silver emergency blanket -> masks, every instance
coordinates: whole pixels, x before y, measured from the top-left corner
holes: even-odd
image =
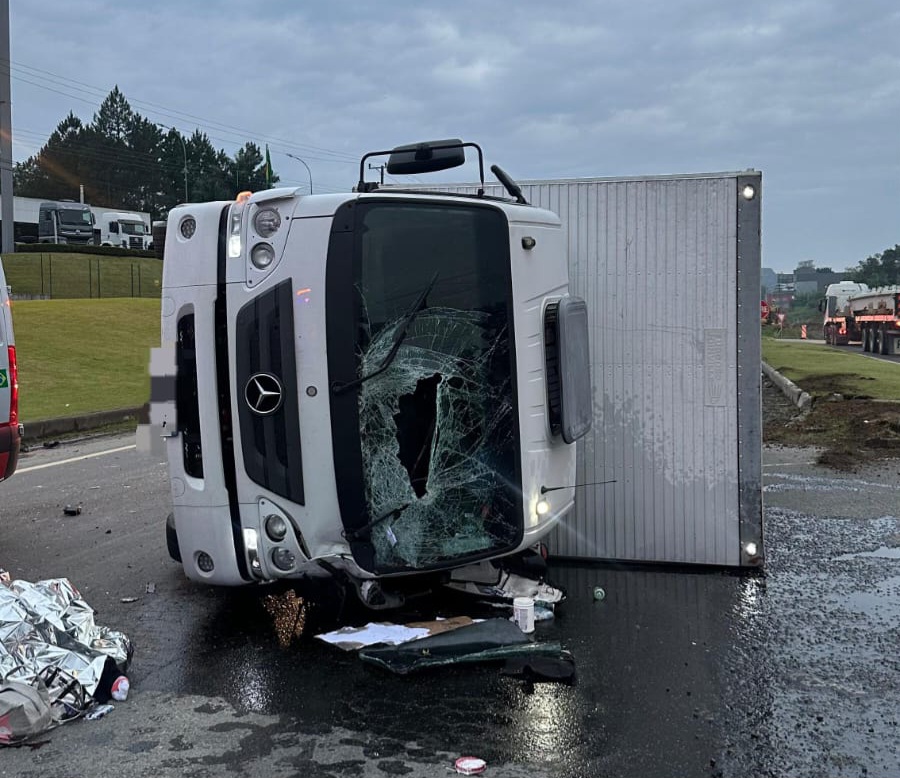
[[[49,682],[51,698],[57,699],[74,679],[91,696],[96,691],[105,667],[110,660],[123,672],[133,652],[130,642],[123,633],[95,624],[93,609],[84,601],[76,588],[66,579],[52,579],[31,583],[23,580],[5,581],[0,576],[0,680],[36,685],[42,682]]]

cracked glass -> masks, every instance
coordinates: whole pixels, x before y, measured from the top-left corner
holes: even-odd
[[[495,208],[394,203],[372,206],[364,213],[354,278],[357,295],[357,376],[365,379],[358,387],[358,408],[368,526],[377,564],[383,568],[426,568],[462,558],[483,556],[516,546],[522,531],[517,468],[518,444],[511,356],[508,249],[508,230],[504,214]]]

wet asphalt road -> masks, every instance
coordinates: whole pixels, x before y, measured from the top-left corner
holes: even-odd
[[[40,748],[9,749],[0,754],[0,776],[452,776],[452,759],[471,753],[486,759],[490,776],[900,776],[900,462],[887,463],[860,475],[838,475],[812,464],[811,452],[769,449],[765,454],[768,571],[765,577],[744,577],[716,572],[651,571],[584,565],[552,565],[552,580],[570,593],[555,622],[538,625],[538,639],[557,639],[575,655],[579,681],[574,687],[540,684],[532,688],[489,667],[459,667],[404,678],[364,665],[354,656],[309,639],[281,650],[259,598],[265,591],[210,590],[187,582],[165,553],[161,524],[169,503],[164,465],[130,448],[86,459],[80,457],[133,444],[133,437],[95,439],[28,454],[15,477],[0,487],[0,565],[22,579],[68,576],[98,613],[98,622],[127,632],[135,644],[131,696],[102,721],[72,723],[50,733]],[[599,584],[607,590],[606,600],[594,603],[591,590]],[[81,516],[63,516],[65,504],[83,505]]]

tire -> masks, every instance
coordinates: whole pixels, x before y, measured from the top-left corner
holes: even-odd
[[[864,352],[871,352],[871,335],[870,330],[867,328],[863,330],[862,336],[862,340],[863,348]]]
[[[881,334],[878,329],[874,329],[871,333],[871,347],[870,352],[878,354],[881,350]]]
[[[169,513],[166,519],[166,541],[168,553],[172,560],[181,563],[182,559],[178,542],[174,519],[174,513]]]
[[[879,341],[880,339],[880,348],[879,353],[882,355],[889,355],[889,338],[885,330],[883,328],[880,332]]]

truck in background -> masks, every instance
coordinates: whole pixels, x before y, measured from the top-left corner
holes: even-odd
[[[95,213],[96,221],[95,232],[98,236],[98,244],[104,246],[120,246],[127,249],[146,250],[151,247],[152,241],[149,225],[140,214],[132,212],[103,212],[99,214]]]
[[[900,354],[900,286],[892,286],[869,290],[868,285],[852,282],[843,282],[827,286],[825,297],[818,306],[825,316],[823,326],[826,343],[833,345],[846,345],[852,342],[861,344],[864,351],[883,355]]]
[[[73,201],[47,201],[40,204],[38,222],[38,241],[42,243],[95,245],[93,213],[89,205]]]

